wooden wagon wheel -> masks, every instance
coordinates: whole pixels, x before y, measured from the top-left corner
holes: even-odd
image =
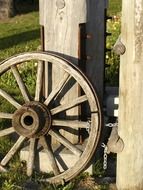
[[[0,118],[10,120],[12,125],[6,128],[0,130],[0,138],[16,133],[18,137],[14,144],[1,161],[0,166],[1,170],[5,170],[8,163],[13,157],[22,147],[27,142],[29,142],[29,153],[27,165],[27,176],[32,176],[34,165],[34,161],[36,157],[36,149],[39,143],[46,151],[54,176],[47,178],[46,181],[53,183],[59,183],[70,180],[83,170],[92,157],[97,145],[99,139],[101,128],[101,113],[100,108],[96,94],[89,81],[81,71],[70,62],[54,54],[39,52],[34,52],[32,53],[26,53],[14,56],[0,64],[0,73],[1,77],[8,72],[12,73],[16,81],[23,98],[23,103],[18,102],[13,96],[1,88],[0,91],[0,96],[10,103],[15,109],[13,113],[0,112]],[[49,137],[55,138],[57,141],[73,153],[79,157],[75,165],[62,172],[55,156],[52,144]],[[47,85],[43,80],[44,73],[46,73],[45,79],[49,73],[44,72],[44,66],[49,64],[63,70],[63,77],[46,98],[41,94],[43,86]],[[26,63],[34,59],[35,65],[37,64],[37,73],[34,98],[28,89],[22,77],[20,69],[23,68],[22,64]],[[79,128],[84,129],[88,128],[89,132],[80,148],[76,145],[72,143],[64,136],[60,132],[59,128],[64,127],[64,129],[71,127],[75,129]],[[66,103],[59,103],[62,105],[56,105],[55,103],[62,92],[65,86],[70,83],[71,78],[82,90],[82,95]],[[82,104],[87,104],[89,111],[88,118],[84,118],[84,121],[80,119],[72,119],[66,118],[66,113],[64,117],[60,118],[60,114],[74,107],[84,105]]]

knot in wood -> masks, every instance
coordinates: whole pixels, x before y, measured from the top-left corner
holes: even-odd
[[[62,21],[64,16],[64,12],[62,10],[59,14],[60,21]]]
[[[56,3],[57,8],[59,9],[63,9],[65,6],[65,0],[57,0]]]

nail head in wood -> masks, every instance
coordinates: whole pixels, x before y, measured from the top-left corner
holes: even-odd
[[[93,35],[92,37],[92,34],[87,34],[86,37],[88,39],[92,39]]]
[[[91,56],[87,56],[86,58],[87,60],[91,60]]]

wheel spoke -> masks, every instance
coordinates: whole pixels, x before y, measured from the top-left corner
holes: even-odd
[[[82,95],[84,96],[81,96],[77,98],[71,102],[66,104],[64,104],[52,109],[51,112],[52,115],[54,115],[60,112],[67,110],[80,104],[86,101],[87,101],[87,99],[86,95]]]
[[[33,171],[34,164],[35,150],[35,145],[36,139],[34,138],[33,137],[30,141],[29,149],[29,153],[27,165],[27,175],[30,176],[32,175]]]
[[[51,130],[50,129],[49,134],[62,144],[66,147],[72,152],[76,155],[80,156],[82,153],[82,151],[74,145],[59,133],[53,130]]]
[[[6,155],[1,162],[1,165],[4,166],[6,165],[18,150],[26,138],[27,137],[20,136],[19,138],[10,150]]]
[[[12,66],[11,69],[16,80],[20,90],[21,90],[21,92],[25,101],[26,102],[30,101],[30,96],[28,90],[23,81],[18,70],[16,66]]]
[[[53,120],[52,123],[53,126],[57,126],[70,127],[77,129],[80,128],[86,128],[86,129],[90,127],[90,123],[88,122],[81,121],[75,120]]]
[[[49,90],[48,91],[49,81],[50,79],[48,73],[49,68],[48,63],[49,62],[44,62],[44,94],[46,99],[48,96],[48,92]]]
[[[13,127],[9,127],[11,128],[5,129],[0,131],[0,137],[2,137],[10,134],[16,131],[15,130]]]
[[[50,146],[46,141],[45,137],[43,136],[39,139],[41,140],[41,144],[45,150],[48,156],[49,160],[50,163],[54,173],[54,175],[56,175],[60,174],[60,171],[55,158],[51,147]]]
[[[71,77],[68,73],[65,73],[63,78],[59,84],[58,85],[57,84],[55,88],[48,97],[45,101],[44,104],[47,105],[50,103],[50,102],[58,93],[67,82]]]
[[[11,119],[12,119],[13,115],[14,114],[0,112],[0,118]]]
[[[42,88],[43,78],[43,63],[41,60],[38,64],[37,73],[36,87],[35,96],[35,101],[39,101],[40,100],[40,96]]]
[[[13,100],[15,99],[11,97],[8,93],[1,89],[0,90],[0,95],[8,101],[15,107],[18,109],[22,106],[15,100]]]
[[[0,172],[7,172],[7,171],[4,167],[0,165]]]

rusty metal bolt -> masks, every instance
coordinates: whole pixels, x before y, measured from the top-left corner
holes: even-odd
[[[86,58],[86,60],[91,60],[93,58],[91,56],[87,55]]]
[[[87,34],[86,37],[88,39],[92,39],[93,38],[92,34]]]

